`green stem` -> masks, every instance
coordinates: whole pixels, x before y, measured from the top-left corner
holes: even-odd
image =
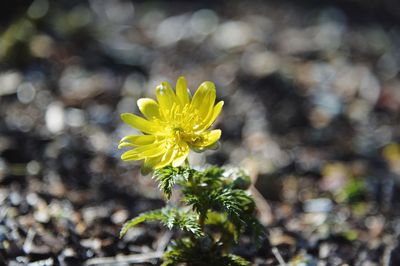
[[[204,226],[205,224],[206,214],[200,214],[199,219],[199,224],[201,229],[205,234]]]
[[[199,222],[200,227],[203,232],[205,233],[204,226],[205,228],[205,221],[207,217],[207,212],[205,213],[200,213],[198,222]],[[197,188],[199,184],[197,184],[195,180],[194,180],[191,175],[189,178],[189,182]],[[186,158],[185,162],[185,166],[189,168],[190,168],[190,165],[188,159]]]
[[[190,165],[188,159],[186,158],[184,163],[186,167],[190,168]]]

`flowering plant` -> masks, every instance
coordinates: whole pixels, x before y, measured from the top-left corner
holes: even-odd
[[[255,242],[260,243],[265,235],[264,228],[255,217],[255,204],[253,199],[246,191],[250,185],[250,178],[242,171],[228,171],[216,166],[212,166],[200,171],[190,167],[187,160],[190,149],[199,152],[209,149],[216,149],[221,135],[221,129],[209,130],[221,111],[223,104],[223,100],[215,104],[216,94],[215,85],[209,81],[203,82],[191,98],[184,78],[180,77],[176,83],[176,93],[166,81],[156,88],[157,101],[148,98],[138,99],[138,106],[144,118],[126,112],[120,116],[124,122],[142,132],[142,135],[130,135],[123,138],[119,144],[119,148],[127,147],[132,148],[121,155],[121,159],[126,161],[135,160],[143,160],[142,173],[152,172],[165,196],[168,201],[175,187],[181,187],[182,197],[177,206],[168,205],[162,209],[146,212],[127,222],[123,227],[120,234],[122,238],[129,229],[145,221],[159,221],[169,229],[177,228],[183,231],[185,237],[173,241],[164,254],[164,265],[249,265],[248,261],[236,255],[230,253],[230,249],[239,239],[240,235],[248,231],[252,232]]]

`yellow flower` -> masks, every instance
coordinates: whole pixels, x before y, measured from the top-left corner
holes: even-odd
[[[133,149],[126,152],[120,158],[125,161],[136,160],[144,160],[143,170],[147,170],[158,169],[171,164],[175,167],[183,164],[187,157],[190,148],[196,151],[202,151],[206,149],[215,147],[221,135],[221,130],[208,130],[220,113],[223,105],[223,100],[214,105],[216,97],[215,85],[211,81],[206,81],[201,84],[191,100],[184,76],[180,77],[177,82],[176,87],[176,94],[168,83],[164,82],[156,88],[156,95],[157,101],[149,98],[142,98],[137,101],[139,109],[145,118],[128,113],[121,114],[122,120],[129,125],[141,131],[144,135],[130,135],[123,138],[118,147],[133,147]]]

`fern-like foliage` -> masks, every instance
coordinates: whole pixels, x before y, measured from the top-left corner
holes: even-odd
[[[249,211],[251,214],[254,209],[254,202],[252,198],[243,190],[235,189],[223,188],[225,189],[221,189],[213,191],[210,196],[212,198],[211,203],[212,201],[212,208],[222,211],[226,212],[232,217],[240,221],[242,215]]]
[[[187,182],[189,183],[183,185],[184,202],[192,207],[193,210],[204,217],[208,217],[210,212],[219,213],[225,215],[229,224],[233,225],[234,231],[231,235],[236,243],[239,236],[247,230],[251,231],[256,244],[260,244],[263,240],[265,236],[264,228],[254,217],[255,207],[255,203],[251,196],[244,190],[248,188],[247,179],[243,172],[235,172],[235,178],[223,176],[224,171],[220,168],[216,167],[210,167],[202,172],[198,171],[193,172]],[[225,230],[222,226],[220,230]]]
[[[239,236],[246,231],[250,231],[254,241],[257,246],[259,246],[265,238],[266,236],[265,228],[260,223],[254,216],[255,206],[254,199],[244,191],[237,189],[227,189],[225,188],[220,191],[216,191],[211,195],[212,209],[219,212],[226,213],[229,222],[233,224],[235,229],[234,238],[236,243]]]
[[[249,188],[251,184],[251,180],[250,176],[247,175],[243,169],[233,168],[226,171],[225,170],[224,175],[228,181],[228,184],[230,180],[229,188],[230,187],[234,189],[240,189],[245,190]]]
[[[218,265],[222,265],[239,266],[247,266],[251,264],[246,260],[239,256],[232,254],[227,254],[229,255],[224,255],[221,259],[221,263]]]
[[[255,217],[247,216],[246,216],[245,220],[247,228],[249,229],[252,235],[253,241],[254,239],[254,244],[259,248],[264,240],[266,239],[267,235],[266,231],[264,227]]]
[[[120,232],[120,236],[121,238],[126,234],[128,230],[137,225],[144,222],[155,221],[159,221],[165,226],[169,229],[176,227],[186,232],[188,232],[199,238],[204,236],[202,230],[197,221],[198,219],[198,215],[192,211],[186,211],[180,210],[176,208],[170,207],[164,207],[164,208],[157,210],[146,212],[141,214],[137,217],[125,223]]]
[[[164,221],[165,217],[162,211],[160,210],[154,210],[156,211],[151,211],[140,214],[139,216],[133,219],[132,219],[124,224],[120,232],[120,238],[121,238],[126,234],[128,230],[136,226],[137,225],[146,221]]]
[[[175,242],[170,246],[168,251],[164,253],[163,259],[164,259],[162,266],[170,266],[182,264],[193,266],[222,266],[220,265],[229,266],[247,266],[251,264],[244,259],[236,255],[230,254],[224,254],[221,249],[221,245],[220,247],[207,238],[203,238],[195,241],[188,239],[183,239]]]
[[[227,250],[233,243],[237,243],[238,239],[239,239],[240,233],[237,229],[235,225],[229,220],[227,214],[211,211],[207,213],[207,220],[205,221],[206,225],[210,228],[211,232],[219,232],[220,236],[220,237],[215,240],[219,241],[225,245],[226,245]]]
[[[187,180],[189,176],[192,171],[191,169],[183,167],[177,167],[167,166],[165,167],[160,169],[156,171],[155,172],[153,176],[158,182],[158,186],[162,191],[167,199],[167,200],[170,199],[172,193],[172,189],[179,179],[183,180]]]
[[[211,209],[212,201],[213,200],[210,196],[211,194],[219,189],[224,186],[224,182],[222,174],[224,170],[218,167],[213,166],[202,171],[193,171],[190,175],[188,181],[182,184],[184,197],[183,200],[187,204],[192,206],[193,210],[199,213],[200,215],[205,216],[208,210]]]
[[[168,166],[154,172],[154,177],[166,198],[170,199],[174,186],[182,187],[182,202],[192,209],[186,210],[170,207],[144,213],[126,223],[120,233],[121,238],[131,228],[141,223],[149,221],[158,221],[169,229],[178,228],[187,233],[189,237],[175,241],[164,254],[164,261],[163,266],[176,265],[205,266],[221,265],[234,266],[244,266],[251,265],[246,260],[228,252],[233,244],[237,243],[242,233],[252,233],[255,244],[261,244],[265,236],[265,230],[255,217],[255,202],[246,190],[251,184],[249,177],[242,170],[226,171],[219,167],[213,166],[203,170],[194,170],[187,166],[179,167]]]

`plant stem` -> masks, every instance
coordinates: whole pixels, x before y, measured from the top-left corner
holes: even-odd
[[[186,167],[190,168],[190,165],[188,159],[186,158],[184,163]]]
[[[203,232],[205,233],[204,227],[205,225],[205,221],[207,217],[207,212],[203,213],[200,213],[198,222],[199,222],[200,227]],[[190,175],[189,179],[189,183],[190,182],[197,187],[198,187],[199,183],[198,185],[197,183]],[[185,162],[185,166],[189,168],[190,168],[190,165],[188,159],[186,158]]]
[[[206,214],[202,215],[204,214],[200,214],[199,219],[199,224],[201,229],[205,234],[204,229],[205,222],[206,216]]]

